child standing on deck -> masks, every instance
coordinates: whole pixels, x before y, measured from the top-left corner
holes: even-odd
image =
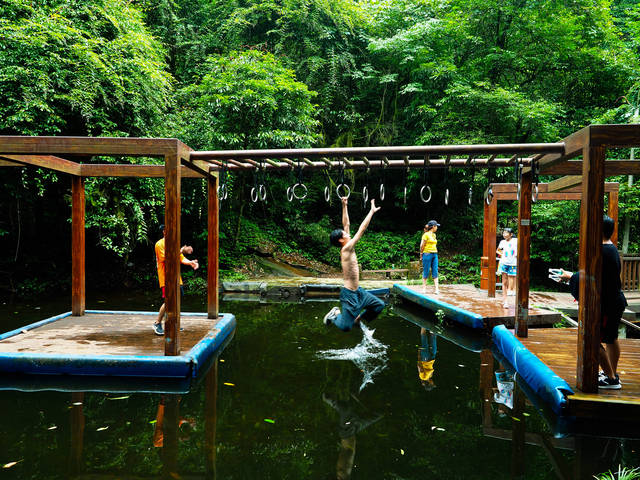
[[[513,232],[511,228],[505,228],[503,231],[503,239],[500,243],[496,252],[500,257],[500,268],[498,273],[502,273],[503,307],[508,308],[507,295],[515,295],[515,287],[517,271],[517,238],[513,237]]]
[[[423,266],[423,273],[422,277],[423,287],[422,292],[426,294],[426,282],[430,272],[435,286],[435,294],[439,295],[438,272],[438,261],[436,231],[440,225],[436,220],[431,220],[424,226],[424,233],[421,240],[420,247],[420,255]]]
[[[350,331],[354,326],[359,326],[361,318],[368,321],[375,319],[384,307],[384,302],[379,299],[359,286],[359,271],[357,258],[355,252],[355,246],[366,230],[373,216],[381,208],[375,206],[375,200],[371,200],[371,209],[361,224],[354,237],[350,237],[350,224],[348,212],[348,198],[342,196],[342,218],[343,228],[332,231],[330,235],[331,244],[340,248],[341,263],[344,281],[344,285],[341,289],[340,298],[342,313],[338,307],[334,307],[323,319],[325,325],[333,324],[343,331]]]

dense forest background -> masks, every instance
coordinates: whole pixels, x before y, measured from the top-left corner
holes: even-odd
[[[2,0],[0,12],[0,135],[174,136],[196,149],[346,146],[555,141],[590,123],[640,122],[640,5],[632,0],[253,0]],[[482,231],[482,192],[490,179],[483,173],[431,171],[434,199],[425,206],[418,197],[423,172],[385,172],[387,195],[358,253],[364,268],[382,268],[416,259],[421,226],[433,217],[443,224],[438,234],[446,281],[467,281],[478,271]],[[0,292],[32,295],[70,287],[70,178],[41,169],[1,168],[0,211]],[[335,266],[338,252],[328,247],[328,232],[339,223],[339,201],[326,204],[321,191],[337,174],[304,173],[310,196],[302,202],[287,202],[285,192],[294,174],[267,175],[268,202],[251,203],[248,192],[255,182],[252,173],[229,177],[230,199],[222,204],[221,264],[225,277],[241,276],[237,265],[249,265],[258,250],[293,254]],[[87,263],[89,288],[156,287],[153,243],[161,236],[157,226],[163,222],[163,181],[155,179],[87,179]],[[577,257],[578,202],[539,202],[533,207],[533,274],[549,266],[574,265]],[[183,243],[193,244],[202,266],[206,250],[206,188],[200,179],[183,180]],[[629,252],[640,251],[640,188],[625,176],[609,179],[621,181],[620,226],[630,225]],[[357,192],[366,183],[375,192],[383,172],[348,174],[349,181]],[[500,206],[499,226],[515,226],[516,204]],[[356,224],[365,212],[358,192],[351,197],[351,221]],[[90,159],[84,161],[154,163],[158,160],[141,158]],[[492,181],[513,181],[514,171],[505,168],[492,173]],[[448,207],[443,202],[445,185],[453,192]],[[475,192],[473,205],[466,205],[469,186]],[[406,181],[409,193],[406,206],[401,196]],[[626,159],[635,152],[612,152]]]

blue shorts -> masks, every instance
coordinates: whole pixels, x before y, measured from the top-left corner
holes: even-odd
[[[430,270],[433,279],[438,278],[438,253],[422,253],[423,273],[423,278],[428,278]]]
[[[360,287],[355,291],[342,287],[340,292],[341,312],[332,322],[335,326],[344,331],[350,331],[354,324],[355,320],[360,314],[364,310],[361,317],[362,321],[369,321],[375,319],[385,306],[384,302],[372,294]]]
[[[513,265],[507,265],[501,264],[498,273],[503,273],[508,275],[509,276],[516,276],[517,274],[517,266]]]

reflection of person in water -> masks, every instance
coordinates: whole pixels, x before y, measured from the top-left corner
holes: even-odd
[[[153,434],[153,443],[154,447],[164,447],[164,431],[165,409],[165,405],[169,400],[163,395],[158,405]],[[177,427],[179,435],[179,439],[182,441],[187,440],[189,432],[195,430],[196,424],[195,419],[188,417],[179,417]],[[177,403],[180,403],[180,397],[177,397]],[[174,400],[172,397],[170,400]]]
[[[338,432],[340,439],[340,448],[336,468],[336,479],[341,480],[350,478],[354,462],[356,442],[356,434],[382,418],[382,415],[371,416],[366,409],[354,395],[344,392],[347,395],[335,395],[324,392],[322,396],[323,401],[337,411],[339,415],[339,425]]]
[[[433,379],[434,371],[434,366],[437,350],[437,342],[436,344],[437,335],[433,333],[425,328],[420,328],[421,346],[418,350],[418,360],[417,365],[419,378],[421,383],[426,390],[432,390],[436,386]]]

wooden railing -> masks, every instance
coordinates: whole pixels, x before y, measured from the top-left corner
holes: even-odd
[[[640,256],[634,255],[621,255],[622,267],[621,273],[622,289],[626,291],[640,290]]]

